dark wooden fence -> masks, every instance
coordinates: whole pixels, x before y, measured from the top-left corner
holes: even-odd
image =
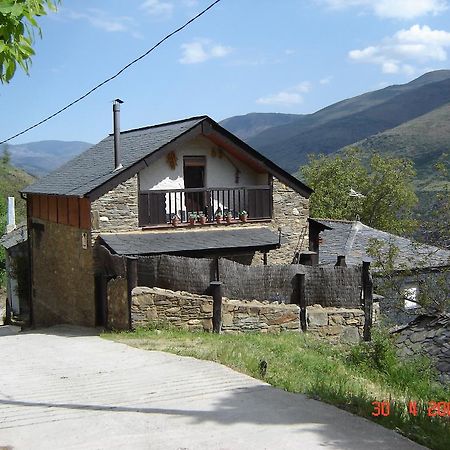
[[[361,307],[361,286],[362,280],[360,267],[324,267],[297,265],[267,266],[246,266],[224,259],[216,260],[188,258],[163,255],[152,257],[139,257],[137,265],[137,282],[139,286],[157,287],[200,294],[210,294],[210,281],[219,280],[223,283],[223,295],[228,298],[244,299],[286,303],[298,303],[299,287],[296,274],[304,274],[304,288],[306,305],[319,304],[323,306],[340,307]]]

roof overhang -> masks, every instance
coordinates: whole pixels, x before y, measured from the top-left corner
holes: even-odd
[[[104,244],[112,253],[123,256],[135,256],[169,254],[182,256],[187,255],[215,255],[238,254],[248,254],[257,251],[267,252],[280,247],[280,239],[278,235],[267,228],[259,227],[241,229],[200,231],[184,231],[180,230],[168,232],[143,232],[129,233],[101,234],[100,237]]]

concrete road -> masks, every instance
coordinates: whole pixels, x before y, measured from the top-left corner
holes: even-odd
[[[27,449],[243,449],[392,449],[409,449],[422,448],[392,431],[333,407],[297,394],[290,394],[215,363],[158,352],[148,352],[105,340],[75,328],[53,328],[25,334],[15,334],[12,328],[0,337],[0,448]]]

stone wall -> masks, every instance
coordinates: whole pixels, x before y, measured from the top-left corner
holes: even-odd
[[[336,308],[328,307],[324,308],[319,305],[307,306],[307,317],[308,331],[321,337],[325,337],[329,340],[337,342],[356,343],[362,340],[364,323],[364,310],[356,308]]]
[[[82,249],[82,233],[89,233],[89,231],[65,225],[53,223],[39,219],[34,219],[29,235],[32,240],[32,293],[33,325],[38,326],[47,326],[64,323],[87,326],[95,326],[95,310],[93,261],[92,248]]]
[[[137,287],[133,289],[131,311],[133,328],[146,325],[151,322],[169,323],[174,326],[190,330],[207,331],[212,330],[212,318],[213,302],[211,296],[199,295],[183,292],[177,292],[156,288]],[[300,311],[298,305],[252,301],[234,300],[223,298],[222,309],[222,332],[263,332],[300,331]],[[335,342],[355,343],[361,339],[364,322],[364,312],[359,309],[329,308],[322,308],[318,304],[307,308],[308,332]]]
[[[441,381],[446,382],[450,382],[450,313],[436,316],[421,315],[407,325],[393,332],[398,350],[399,357],[413,357],[423,355],[429,356],[432,360],[436,368],[439,372]]]
[[[106,232],[114,232],[135,231],[140,229],[138,226],[138,175],[134,176],[91,203],[92,229],[94,239],[98,234]]]
[[[301,235],[304,236],[302,250],[308,250],[308,232],[309,200],[274,178],[273,183],[273,220],[267,225],[277,233],[280,227],[284,241],[280,249],[269,252],[268,259],[269,264],[278,264],[291,263]],[[136,231],[140,229],[138,225],[138,174],[91,203],[92,237],[94,240],[100,233]],[[262,253],[258,253],[253,257],[252,264],[257,265],[263,265]],[[175,231],[179,232],[188,231],[194,231],[189,227],[178,227]],[[231,227],[250,227],[251,223],[245,224],[237,223]]]
[[[274,178],[273,181],[273,219],[270,226],[276,233],[280,227],[282,236],[285,241],[282,245],[280,249],[269,252],[268,259],[268,264],[291,264],[300,238],[301,247],[297,250],[308,250],[309,244],[309,231],[308,227],[309,207],[309,199],[303,197],[295,191]],[[301,237],[301,236],[303,236],[303,243]]]

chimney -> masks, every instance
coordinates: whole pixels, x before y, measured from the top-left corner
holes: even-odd
[[[115,99],[113,103],[113,117],[114,139],[114,162],[115,166],[114,171],[120,170],[123,167],[121,163],[120,150],[120,105],[124,102],[119,99]]]
[[[9,233],[13,231],[16,227],[15,216],[15,198],[13,197],[8,197],[8,212],[7,223],[6,232]]]

